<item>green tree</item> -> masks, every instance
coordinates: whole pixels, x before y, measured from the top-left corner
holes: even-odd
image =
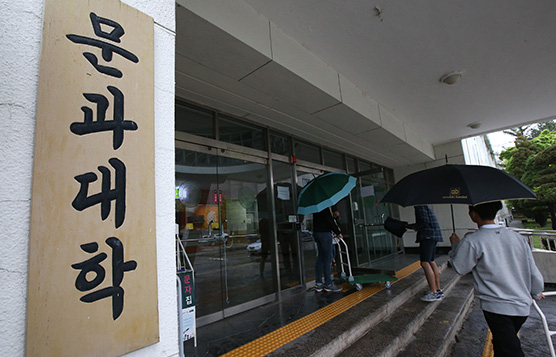
[[[556,231],[556,144],[548,147],[534,157],[533,167],[536,172],[536,177],[532,178],[535,193],[537,194],[539,201],[546,203],[551,217],[552,229]]]
[[[539,136],[543,131],[547,130],[551,132],[556,132],[556,120],[551,120],[546,122],[537,124],[537,125],[530,126],[528,132],[528,136],[531,138],[535,138]]]
[[[550,132],[556,132],[556,118],[545,122],[513,128],[502,131],[507,134],[515,137],[522,136],[526,137],[529,139],[533,139],[539,136],[543,131],[547,130]]]
[[[526,161],[533,155],[538,153],[543,150],[538,144],[528,139],[522,132],[517,132],[514,144],[515,146],[501,152],[500,157],[502,161],[502,165],[508,173],[521,180],[521,179],[525,172]]]
[[[512,131],[516,137],[515,142],[515,147],[507,149],[500,154],[500,158],[506,171],[534,190],[539,200],[533,201],[520,200],[511,202],[516,212],[523,214],[527,217],[532,218],[543,227],[546,223],[546,219],[550,213],[552,224],[552,229],[556,229],[556,219],[555,215],[556,203],[556,131],[543,130],[538,136],[531,138],[526,136],[524,128],[517,128]]]

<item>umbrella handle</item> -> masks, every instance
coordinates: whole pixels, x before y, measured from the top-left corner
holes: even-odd
[[[453,233],[455,233],[455,225],[454,214],[453,205],[450,205],[451,211],[451,215],[452,223]]]

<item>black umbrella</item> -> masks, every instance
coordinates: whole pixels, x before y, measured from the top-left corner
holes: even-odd
[[[434,204],[460,204],[475,205],[481,203],[512,199],[535,199],[536,195],[532,190],[515,178],[502,170],[487,166],[446,164],[441,166],[416,172],[405,177],[397,183],[386,193],[381,202],[395,203],[405,207],[410,206]],[[452,210],[452,224],[454,219]]]
[[[504,171],[488,166],[449,164],[413,173],[405,177],[393,186],[380,202],[396,203],[404,207],[409,206],[433,204],[460,204],[475,205],[481,203],[512,199],[535,199],[536,195],[532,190],[515,178]]]
[[[388,216],[384,223],[384,228],[389,232],[401,238],[403,235],[407,230],[408,226],[408,222],[402,221],[389,217]]]

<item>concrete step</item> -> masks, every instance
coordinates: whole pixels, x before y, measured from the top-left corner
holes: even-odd
[[[423,322],[434,312],[435,305],[439,305],[443,302],[426,303],[419,300],[428,286],[421,269],[397,282],[389,289],[383,289],[371,297],[363,300],[355,306],[309,332],[269,354],[271,356],[335,356],[345,352],[345,356],[349,356],[348,347],[365,340],[361,338],[386,319],[400,311],[405,304],[407,309],[413,308]],[[437,259],[443,286],[447,296],[459,278],[451,269],[446,269],[448,257],[442,256]],[[418,328],[413,327],[414,330],[401,340],[411,340],[411,336]],[[362,354],[360,351],[357,355],[375,355],[367,350]],[[396,319],[405,318],[406,313],[400,313]],[[398,335],[399,331],[394,330],[393,334]],[[425,316],[420,312],[426,311]]]
[[[420,300],[425,290],[419,291],[408,299],[397,309],[393,311],[383,320],[378,324],[369,330],[364,336],[344,350],[339,355],[343,357],[368,355],[366,356],[397,356],[405,348],[407,344],[415,339],[414,337],[423,330],[423,326],[430,323],[432,316],[435,316],[439,310],[452,310],[458,308],[453,306],[455,299],[459,302],[459,296],[461,292],[458,283],[461,277],[455,273],[453,269],[448,268],[443,270],[441,274],[441,284],[445,293],[445,297],[442,301],[436,302],[424,302]],[[437,354],[431,354],[429,350],[425,350],[428,356],[440,356]],[[444,327],[450,324],[446,322]],[[458,296],[457,300],[454,296]],[[440,337],[432,337],[436,339]]]
[[[466,319],[467,313],[474,300],[474,293],[472,276],[468,275],[461,278],[456,285],[415,334],[411,340],[398,355],[400,357],[410,357],[447,356],[456,341],[456,336]]]

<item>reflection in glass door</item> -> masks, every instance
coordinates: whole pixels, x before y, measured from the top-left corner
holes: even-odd
[[[357,262],[359,266],[371,266],[371,262],[378,259],[397,252],[398,248],[397,238],[385,230],[383,223],[386,218],[389,214],[387,205],[379,203],[387,191],[387,185],[382,176],[382,172],[380,171],[366,172],[359,176],[357,187],[353,190],[354,196],[353,213],[354,217],[356,234],[355,233],[357,252]]]
[[[216,154],[216,149],[210,149],[191,151],[176,142],[176,187],[178,187],[178,197],[176,201],[176,221],[179,225],[180,237],[195,271],[195,298],[198,317],[213,315],[212,320],[225,317],[227,309],[274,293],[272,273],[265,274],[265,260],[272,259],[273,254],[272,243],[268,241],[269,235],[267,199],[262,198],[266,195],[267,175],[267,167],[264,161],[260,159],[251,160],[223,151]]]
[[[306,282],[315,280],[315,267],[317,256],[317,247],[313,235],[313,221],[312,214],[303,216],[301,223],[301,243],[303,255],[304,267],[303,271]],[[299,188],[298,192],[314,178],[320,175],[321,171],[312,170],[297,166],[297,185]]]
[[[301,281],[300,270],[300,263],[297,222],[298,221],[295,209],[296,196],[299,192],[298,188],[292,186],[292,169],[290,164],[273,160],[272,166],[273,172],[276,227],[276,231],[278,242],[279,261],[280,273],[280,284],[282,290],[291,287],[300,285]]]

